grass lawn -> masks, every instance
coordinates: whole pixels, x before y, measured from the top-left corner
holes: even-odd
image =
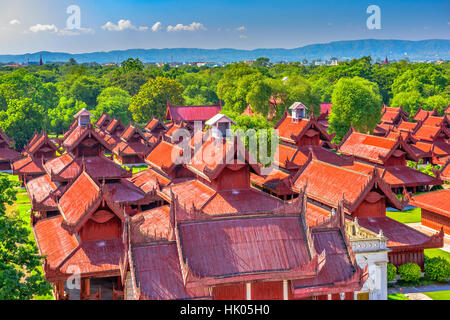
[[[424,249],[425,257],[429,258],[438,257],[442,257],[446,259],[450,262],[450,253],[441,249],[436,248],[434,249]]]
[[[450,300],[450,291],[435,291],[437,292],[433,292],[423,293],[434,300]]]
[[[419,208],[415,208],[413,209],[402,211],[388,211],[387,210],[386,215],[394,220],[395,220],[402,223],[414,223],[421,222],[421,209]]]
[[[407,298],[404,294],[398,293],[394,293],[396,294],[388,294],[388,300],[409,300],[408,297]]]

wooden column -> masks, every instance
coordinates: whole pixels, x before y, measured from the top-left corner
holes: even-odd
[[[81,285],[80,296],[86,296],[90,295],[90,279],[88,278],[85,278],[81,279]]]
[[[288,282],[287,280],[283,280],[283,300],[289,300],[288,296],[289,296],[288,292],[289,292]]]
[[[251,285],[251,283],[246,283],[246,300],[252,300]]]
[[[56,293],[56,299],[59,300],[63,299],[65,297],[64,282],[65,281],[58,281],[55,283]]]

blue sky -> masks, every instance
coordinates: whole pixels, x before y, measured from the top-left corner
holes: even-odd
[[[309,44],[343,40],[365,39],[369,38],[414,40],[433,39],[450,39],[450,0],[386,1],[326,0],[322,1],[282,0],[277,1],[259,0],[186,1],[174,0],[0,0],[0,54],[13,54],[34,52],[43,50],[75,53],[135,48],[172,48],[177,47],[254,49],[259,48],[293,48]],[[69,5],[76,5],[80,7],[81,29],[75,32],[66,28],[66,21],[69,16],[65,11]],[[365,24],[369,14],[365,12],[369,5],[378,5],[381,11],[381,29],[369,30]]]

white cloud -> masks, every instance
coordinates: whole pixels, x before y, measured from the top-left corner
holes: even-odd
[[[37,24],[29,28],[30,31],[34,33],[41,32],[46,32],[46,31],[55,33],[58,32],[58,29],[54,24],[50,25],[45,25]]]
[[[178,24],[175,26],[168,25],[167,30],[169,32],[188,31],[192,31],[190,32],[201,30],[206,30],[206,29],[203,24],[202,24],[198,22],[193,22],[189,25]]]
[[[14,25],[19,25],[20,23],[20,21],[16,19],[14,19],[10,21],[9,24]]]
[[[89,28],[80,28],[78,29],[63,29],[59,30],[58,35],[65,36],[73,36],[83,34],[94,34],[95,32],[93,29]]]
[[[246,27],[245,26],[241,26],[236,29],[238,31],[246,31]]]
[[[159,29],[160,31],[162,27],[162,23],[160,22],[156,22],[152,27],[152,31],[155,32],[159,31]]]
[[[137,27],[132,24],[130,20],[126,20],[122,19],[118,21],[117,25],[112,22],[108,21],[108,22],[100,28],[104,29],[102,30],[113,31],[135,30],[138,31],[144,31],[148,30],[148,27],[144,26]]]
[[[247,37],[246,35],[240,35],[239,38],[244,39],[248,38]]]

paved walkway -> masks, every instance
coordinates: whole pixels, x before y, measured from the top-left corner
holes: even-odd
[[[405,294],[406,298],[407,296],[409,300],[434,300],[432,299],[426,295],[422,293],[411,293],[409,294]]]
[[[415,286],[408,287],[392,288],[388,288],[388,294],[396,293],[411,294],[421,293],[426,292],[445,291],[449,291],[450,289],[450,284],[429,284],[431,285]]]

